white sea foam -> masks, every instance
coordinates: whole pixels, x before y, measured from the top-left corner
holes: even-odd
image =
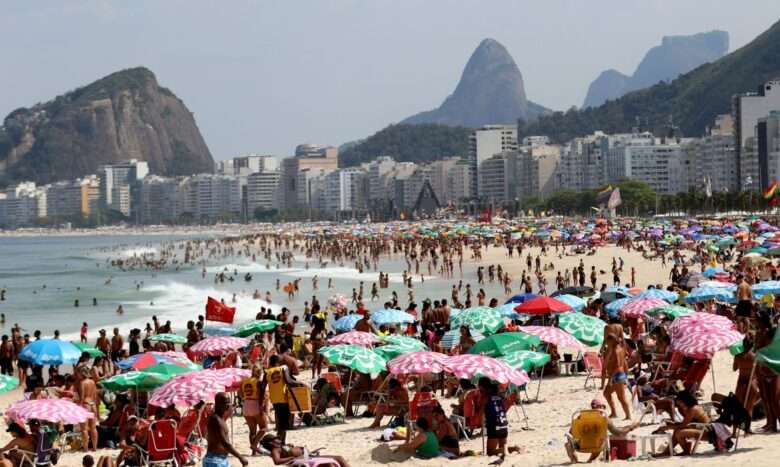
[[[119,256],[126,258],[139,257],[149,255],[154,255],[158,252],[157,248],[149,247],[133,247],[120,251]]]
[[[284,267],[276,268],[276,263],[270,263],[270,267],[267,267],[266,263],[249,262],[245,263],[232,263],[215,266],[206,267],[207,272],[214,274],[222,272],[232,273],[237,270],[239,274],[244,274],[248,272],[253,273],[267,272],[284,273],[293,272],[303,270],[302,268],[290,268]]]
[[[318,268],[300,269],[286,272],[279,270],[284,274],[289,276],[310,278],[316,275],[320,278],[349,279],[358,281],[371,282],[378,281],[379,275],[379,271],[365,272],[360,273],[357,269],[345,267],[330,267],[328,268]],[[400,273],[389,273],[389,281],[393,283],[403,283],[403,275]],[[420,282],[420,275],[415,275],[412,280],[415,282]],[[425,276],[425,280],[433,279],[433,276]]]

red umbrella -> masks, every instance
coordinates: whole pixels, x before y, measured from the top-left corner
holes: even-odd
[[[539,296],[523,303],[514,308],[515,312],[536,315],[565,312],[572,311],[572,307],[569,305],[557,299],[545,296]]]

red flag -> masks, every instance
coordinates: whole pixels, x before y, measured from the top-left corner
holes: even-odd
[[[232,324],[234,319],[236,308],[232,308],[211,297],[208,297],[206,308],[206,315],[205,319],[211,321],[217,321]]]

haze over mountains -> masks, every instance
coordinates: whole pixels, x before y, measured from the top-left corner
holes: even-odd
[[[664,36],[661,44],[649,50],[633,74],[628,76],[614,69],[605,70],[590,85],[582,108],[600,106],[608,100],[613,100],[630,92],[651,86],[661,81],[669,81],[706,63],[719,59],[729,51],[729,34],[724,31],[715,30],[708,32],[685,36]]]
[[[505,47],[494,39],[487,38],[483,40],[472,54],[453,93],[436,109],[419,113],[405,119],[400,123],[407,124],[429,123],[474,128],[487,124],[514,123],[518,118],[532,120],[550,111],[542,106],[528,100],[525,92],[522,75],[514,60]]]

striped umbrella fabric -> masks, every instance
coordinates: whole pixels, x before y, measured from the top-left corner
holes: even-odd
[[[445,363],[445,369],[460,379],[472,379],[476,377],[485,377],[502,384],[511,383],[519,386],[531,381],[525,371],[514,369],[505,362],[494,358],[481,355],[469,354],[463,354],[455,356],[448,357]]]
[[[411,337],[395,335],[383,337],[380,340],[387,345],[382,345],[373,349],[375,353],[388,360],[392,359],[401,355],[413,352],[428,350],[428,348],[424,343],[417,339]]]
[[[183,374],[175,377],[153,392],[148,403],[155,406],[164,407],[171,405],[177,405],[192,406],[201,401],[212,401],[217,393],[225,391],[229,388],[233,387],[251,375],[251,371],[234,368],[216,370],[210,369]]]
[[[673,340],[691,334],[704,334],[714,331],[736,331],[736,325],[726,317],[710,313],[697,312],[686,316],[682,316],[676,319],[671,325],[669,329],[670,334]]]
[[[100,381],[99,385],[108,390],[120,392],[127,391],[133,389],[141,391],[149,391],[158,388],[170,380],[173,376],[161,374],[137,371],[131,371],[131,372],[115,375],[110,378]]]
[[[695,311],[689,308],[681,306],[675,305],[667,305],[648,310],[645,312],[647,316],[654,317],[661,315],[674,319],[684,316],[690,315],[695,313]]]
[[[460,329],[456,328],[446,332],[440,341],[440,345],[445,349],[452,349],[460,344]],[[485,337],[480,333],[471,329],[471,336],[474,341],[477,342],[481,341]]]
[[[349,314],[338,319],[332,324],[332,328],[337,332],[344,332],[352,330],[355,326],[358,321],[362,319],[362,316],[358,314]]]
[[[380,326],[384,324],[386,325],[408,323],[412,323],[416,321],[415,317],[412,315],[403,311],[394,309],[383,309],[371,314],[371,319],[376,325]]]
[[[281,321],[266,319],[259,320],[256,320],[245,324],[238,328],[233,335],[239,337],[248,337],[258,333],[269,331],[283,324]]]
[[[184,337],[176,334],[166,333],[161,334],[157,334],[150,337],[149,340],[153,342],[163,342],[177,344],[183,344],[187,342],[187,339]]]
[[[472,330],[478,331],[483,334],[493,334],[504,326],[504,319],[496,308],[482,307],[467,308],[454,317],[451,317],[450,322],[451,328],[458,328],[465,325]]]
[[[481,340],[471,347],[468,353],[486,355],[484,356],[496,357],[509,354],[521,350],[527,350],[535,347],[541,343],[539,337],[533,335],[520,332],[503,332],[487,337]]]
[[[40,420],[54,423],[73,424],[83,423],[95,417],[94,413],[66,399],[41,399],[37,400],[25,400],[13,404],[6,410],[5,414],[8,419],[21,421]]]
[[[552,326],[522,326],[517,328],[522,332],[538,336],[542,341],[548,343],[563,347],[581,350],[585,348],[583,344],[576,339],[575,337],[563,330]]]
[[[365,346],[370,346],[379,343],[380,339],[375,335],[371,333],[359,331],[350,331],[345,333],[334,336],[327,341],[329,345],[344,344],[349,344]]]
[[[212,356],[218,356],[228,352],[246,347],[249,344],[249,340],[245,338],[228,336],[217,336],[205,338],[193,345],[190,349],[193,353],[200,354],[204,354]]]
[[[609,315],[614,317],[618,315],[621,308],[625,305],[631,301],[631,298],[621,298],[608,303],[605,308]]]
[[[344,366],[360,373],[369,374],[374,377],[386,369],[386,360],[369,349],[355,345],[337,345],[333,346],[327,346],[320,349],[319,353],[333,365],[337,365]]]
[[[517,306],[514,310],[519,313],[535,315],[554,313],[562,313],[572,311],[572,307],[566,303],[558,299],[545,296],[539,296],[523,303]]]
[[[709,359],[713,357],[714,353],[727,348],[743,340],[744,336],[735,330],[712,329],[706,332],[693,332],[685,334],[676,338],[673,337],[671,345],[674,350],[681,352],[686,356],[699,359]]]
[[[387,367],[391,374],[416,374],[439,373],[445,370],[445,365],[448,357],[442,353],[427,351],[417,351],[399,356],[387,362]]]
[[[551,357],[549,354],[527,350],[522,350],[498,358],[503,361],[513,368],[526,371],[527,372],[543,366],[550,361]]]
[[[692,303],[705,302],[709,300],[714,300],[731,303],[735,301],[734,291],[728,288],[718,287],[697,287],[689,294],[685,298],[686,303]]]
[[[631,300],[622,307],[620,311],[625,317],[632,318],[640,318],[644,317],[646,311],[655,308],[668,305],[668,302],[659,298],[636,298]]]
[[[764,281],[756,284],[751,287],[752,292],[755,298],[759,299],[765,295],[770,294],[780,294],[780,281]]]
[[[663,300],[671,303],[677,300],[680,294],[671,291],[655,288],[643,291],[633,297],[636,298],[655,298]]]
[[[0,394],[7,392],[14,389],[19,386],[20,382],[19,382],[18,378],[12,376],[4,375],[0,375]]]
[[[587,302],[583,299],[575,295],[567,294],[564,294],[554,297],[558,300],[570,306],[574,311],[580,311],[587,306]]]
[[[134,355],[116,363],[122,369],[132,369],[141,370],[153,366],[161,364],[171,364],[198,370],[199,366],[188,359],[184,353],[178,352],[159,352],[151,351]]]
[[[56,339],[40,339],[24,346],[19,355],[19,359],[38,365],[54,365],[73,364],[77,363],[82,353],[76,346],[69,342]]]
[[[558,317],[558,326],[584,344],[589,346],[600,345],[604,339],[604,330],[606,323],[598,318],[584,314],[579,311],[574,313],[567,313],[563,314]]]

